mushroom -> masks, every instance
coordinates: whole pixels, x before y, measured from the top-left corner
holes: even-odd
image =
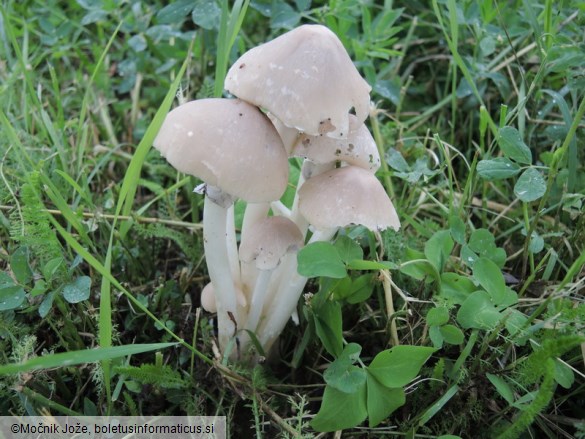
[[[399,229],[400,223],[394,207],[378,179],[368,170],[354,166],[347,166],[328,171],[308,179],[299,191],[299,208],[301,213],[316,230],[309,242],[328,241],[333,237],[339,228],[354,225],[362,225],[371,230],[383,230],[388,228]],[[286,261],[295,268],[287,270],[288,276],[284,276],[277,293],[266,313],[268,317],[259,330],[261,344],[268,350],[286,324],[288,318],[294,310],[308,278],[296,273],[296,261]]]
[[[401,227],[395,208],[378,179],[370,172],[362,168],[354,166],[346,166],[323,173],[308,180],[299,191],[299,208],[301,213],[319,233],[328,233],[333,230],[351,225],[362,225],[371,230],[383,230],[389,228],[397,230]]]
[[[227,246],[226,238],[232,231],[226,233],[228,224],[227,213],[235,198],[240,198],[248,202],[264,203],[279,199],[284,192],[288,181],[288,163],[286,153],[277,132],[265,115],[252,105],[237,99],[204,99],[186,103],[176,108],[168,114],[153,144],[176,170],[201,178],[206,184],[204,189],[205,197],[203,218],[204,232],[204,246],[209,275],[215,291],[218,319],[219,344],[221,348],[226,347],[229,339],[236,334],[238,322],[243,318],[238,315],[236,294],[234,283],[239,284],[240,279],[232,279],[229,261],[238,258],[227,254],[236,250],[234,245]]]
[[[225,82],[225,88],[234,95],[246,101],[265,108],[287,126],[310,135],[326,135],[333,138],[344,138],[348,136],[350,110],[354,107],[357,120],[361,123],[368,117],[370,100],[369,95],[371,87],[360,75],[338,37],[329,29],[320,25],[303,25],[280,36],[271,41],[251,49],[242,55],[229,70]]]
[[[214,289],[213,284],[209,281],[204,287],[201,292],[200,300],[201,306],[205,311],[212,313],[217,313],[216,298]],[[240,306],[245,307],[247,303],[244,295],[241,289],[234,285],[234,288],[236,292],[236,297],[237,301]]]
[[[202,309],[211,313],[216,313],[217,309],[214,289],[212,283],[210,282],[205,285],[201,292],[200,300]]]
[[[250,304],[248,317],[245,328],[251,331],[256,331],[269,290],[269,284],[274,271],[288,253],[296,253],[304,244],[303,235],[296,225],[289,219],[279,216],[271,216],[256,223],[242,240],[240,247],[240,259],[243,264],[254,264],[259,272],[255,284]]]
[[[381,163],[378,148],[371,134],[365,125],[358,120],[354,115],[349,114],[349,133],[346,139],[335,139],[324,136],[312,136],[298,131],[285,125],[273,115],[269,114],[270,119],[277,130],[290,157],[300,157],[305,158],[297,185],[297,189],[290,216],[304,235],[307,231],[308,223],[298,212],[298,191],[307,179],[335,168],[336,162],[340,162],[344,165],[353,165],[362,167],[374,173],[379,169]]]
[[[296,250],[302,246],[310,222],[314,230],[309,242],[331,240],[340,227],[358,223],[377,230],[400,227],[396,211],[374,174],[381,164],[374,140],[363,123],[369,112],[371,88],[358,72],[337,36],[323,25],[304,25],[247,52],[230,68],[225,81],[225,88],[240,100],[207,99],[183,105],[169,113],[154,144],[174,167],[204,180],[204,244],[211,285],[202,292],[202,304],[208,309],[214,309],[208,293],[212,290],[218,315],[219,346],[224,350],[240,328],[255,332],[265,350],[269,349],[294,311],[307,279],[297,273]],[[288,155],[305,158],[291,209],[279,201],[288,183]],[[233,200],[239,197],[247,202],[238,250],[233,221]],[[245,332],[239,340],[245,347],[249,340]],[[253,105],[264,108],[266,115]],[[268,217],[271,208],[274,216]]]
[[[299,135],[289,153],[290,157],[304,157],[319,165],[340,161],[347,164],[361,167],[375,173],[380,167],[380,158],[377,146],[372,136],[366,126],[362,123],[353,115],[349,115],[349,133],[346,139],[335,139],[324,136],[313,136],[303,133]]]
[[[283,143],[285,149],[288,155],[290,156],[299,138],[302,133],[295,129],[287,126],[271,113],[267,113],[268,117],[273,124],[279,135]]]

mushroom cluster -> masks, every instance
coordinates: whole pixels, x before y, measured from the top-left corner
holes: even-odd
[[[306,243],[331,240],[340,228],[360,224],[372,230],[400,229],[399,219],[390,199],[374,174],[381,164],[376,144],[364,123],[369,111],[371,88],[358,72],[337,36],[326,27],[319,25],[303,25],[242,55],[226,74],[225,87],[236,99],[204,99],[183,104],[168,114],[153,144],[176,170],[193,175],[205,181],[201,192],[205,194],[203,221],[205,253],[211,284],[202,291],[201,303],[206,310],[217,313],[219,348],[233,358],[254,358],[250,334],[254,333],[264,350],[268,351],[293,314],[307,279],[297,273],[297,252]],[[292,208],[279,201],[288,184],[288,159],[294,157],[304,158]],[[247,202],[238,246],[234,225],[233,201],[238,198]]]

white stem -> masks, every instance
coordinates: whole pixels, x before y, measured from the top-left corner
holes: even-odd
[[[267,353],[273,343],[284,328],[297,304],[308,279],[300,275],[296,271],[297,265],[295,256],[294,262],[289,265],[294,271],[285,276],[287,283],[281,285],[277,295],[272,301],[272,305],[265,316],[265,321],[261,324],[257,333],[260,342]]]
[[[270,203],[248,203],[245,210],[242,226],[240,245],[247,239],[248,231],[251,227],[259,221],[267,217],[270,207]],[[245,263],[241,262],[241,287],[247,299],[247,302],[250,303],[258,271],[256,268],[255,263]]]
[[[291,218],[291,210],[280,201],[274,201],[270,203],[271,208],[275,215],[277,215],[285,217],[289,219]]]
[[[250,262],[245,262],[241,261],[241,277],[242,281],[241,288],[244,295],[248,304],[250,304],[251,300],[258,273],[257,269],[254,261]],[[249,312],[249,306],[248,309]]]
[[[308,229],[308,223],[304,217],[300,214],[299,207],[299,191],[302,186],[306,180],[305,175],[308,167],[312,164],[309,160],[305,159],[301,168],[298,180],[292,207],[291,210],[290,219],[298,226],[301,233],[305,236]]]
[[[233,204],[227,209],[226,218],[226,241],[230,270],[232,277],[234,283],[239,286],[241,282],[240,277],[240,263],[238,255],[237,241],[235,231],[234,206]]]
[[[264,308],[267,312],[271,308],[276,296],[285,276],[288,277],[290,272],[294,272],[297,268],[292,267],[292,265],[296,259],[296,253],[285,255],[278,266],[275,270],[271,277],[268,289],[271,292],[265,300]]]
[[[243,324],[247,314],[248,308],[241,302],[248,302],[248,298],[245,296],[244,289],[242,284],[240,262],[238,253],[238,249],[235,226],[234,207],[234,203],[227,209],[226,218],[226,245],[231,276],[235,287],[241,290],[244,295],[245,300],[243,301],[238,296],[237,305],[237,314],[236,319],[239,324]]]
[[[248,319],[246,323],[246,329],[256,332],[259,321],[262,314],[262,310],[265,304],[265,300],[267,296],[270,280],[275,269],[270,270],[260,270],[258,275],[252,297]]]
[[[276,293],[270,305],[266,310],[264,317],[265,320],[261,324],[257,332],[259,340],[266,352],[267,352],[285,327],[288,320],[294,311],[308,279],[297,272],[297,253],[291,253],[286,256],[284,262],[286,271],[282,275],[280,284],[276,290]],[[333,228],[322,231],[318,231],[314,233],[309,242],[328,241],[336,234],[338,228]]]
[[[338,230],[338,226],[333,228],[327,229],[320,231],[315,231],[311,237],[308,243],[309,244],[316,242],[322,242],[329,241],[334,237]]]
[[[249,228],[259,221],[267,217],[270,207],[270,203],[247,203],[242,224],[242,239],[244,239],[244,236]]]
[[[208,187],[204,205],[203,221],[204,227],[203,236],[206,261],[211,282],[215,290],[218,322],[218,333],[220,349],[224,350],[229,341],[236,334],[237,316],[237,305],[236,294],[230,271],[226,240],[227,214],[227,206],[223,203],[218,204],[210,198],[217,199],[221,197],[211,193],[219,189]]]

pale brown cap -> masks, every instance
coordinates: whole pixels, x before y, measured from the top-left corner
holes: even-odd
[[[302,215],[318,230],[325,230],[337,227],[345,227],[351,225],[362,225],[371,230],[383,230],[390,227],[397,231],[400,227],[400,223],[395,208],[378,179],[370,172],[362,168],[353,166],[347,166],[323,173],[313,177],[306,181],[299,191],[299,208]]]
[[[334,138],[343,138],[348,136],[348,115],[352,106],[359,121],[363,122],[369,114],[370,99],[369,94],[371,87],[360,75],[338,37],[329,29],[320,25],[303,25],[271,41],[251,49],[240,57],[229,70],[225,82],[225,87],[228,91],[241,99],[267,109],[286,125],[311,135],[325,134]]]
[[[337,161],[342,161],[348,164],[358,166],[369,170],[374,173],[379,169],[381,163],[377,146],[367,127],[354,116],[350,114],[349,134],[347,138],[341,139],[335,139],[324,136],[312,136],[305,134],[300,134],[296,140],[293,147],[289,152],[289,156],[309,158],[308,159],[317,164],[324,164]]]
[[[288,180],[288,159],[278,133],[266,116],[255,107],[238,99],[205,99],[188,102],[174,109],[167,116],[153,144],[173,167],[180,171],[197,177],[209,184],[220,188],[225,192],[249,202],[267,202],[279,199],[285,191]]]
[[[243,236],[239,251],[241,261],[247,263],[255,262],[256,267],[261,270],[270,270],[276,268],[282,259],[287,253],[296,251],[303,246],[304,241],[303,235],[295,223],[287,218],[280,216],[272,216],[257,222],[249,229],[247,235]]]

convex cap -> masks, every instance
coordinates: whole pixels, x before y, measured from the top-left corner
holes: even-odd
[[[279,199],[285,191],[288,180],[288,166],[287,155],[276,130],[266,116],[255,107],[238,99],[204,99],[189,102],[174,109],[167,116],[153,144],[174,168],[180,171],[197,177],[209,184],[218,187],[225,192],[249,202],[267,202]]]
[[[277,267],[282,258],[288,253],[296,251],[302,247],[304,242],[303,235],[296,224],[287,218],[280,216],[272,216],[257,222],[249,229],[247,235],[243,237],[239,251],[241,261],[247,263],[254,261],[257,268],[261,270],[271,270]]]
[[[370,172],[362,168],[353,166],[346,166],[323,173],[313,177],[306,181],[299,191],[299,208],[302,215],[318,230],[326,230],[337,227],[346,227],[350,225],[362,225],[371,230],[383,230],[390,227],[397,231],[400,227],[400,223],[395,208],[378,179]]]
[[[240,57],[229,70],[225,82],[225,87],[228,91],[241,99],[267,109],[286,125],[311,135],[325,134],[334,138],[343,138],[348,136],[348,115],[352,106],[359,121],[363,122],[369,114],[369,94],[371,87],[360,75],[338,37],[326,27],[319,25],[303,25],[271,41],[251,49]]]

